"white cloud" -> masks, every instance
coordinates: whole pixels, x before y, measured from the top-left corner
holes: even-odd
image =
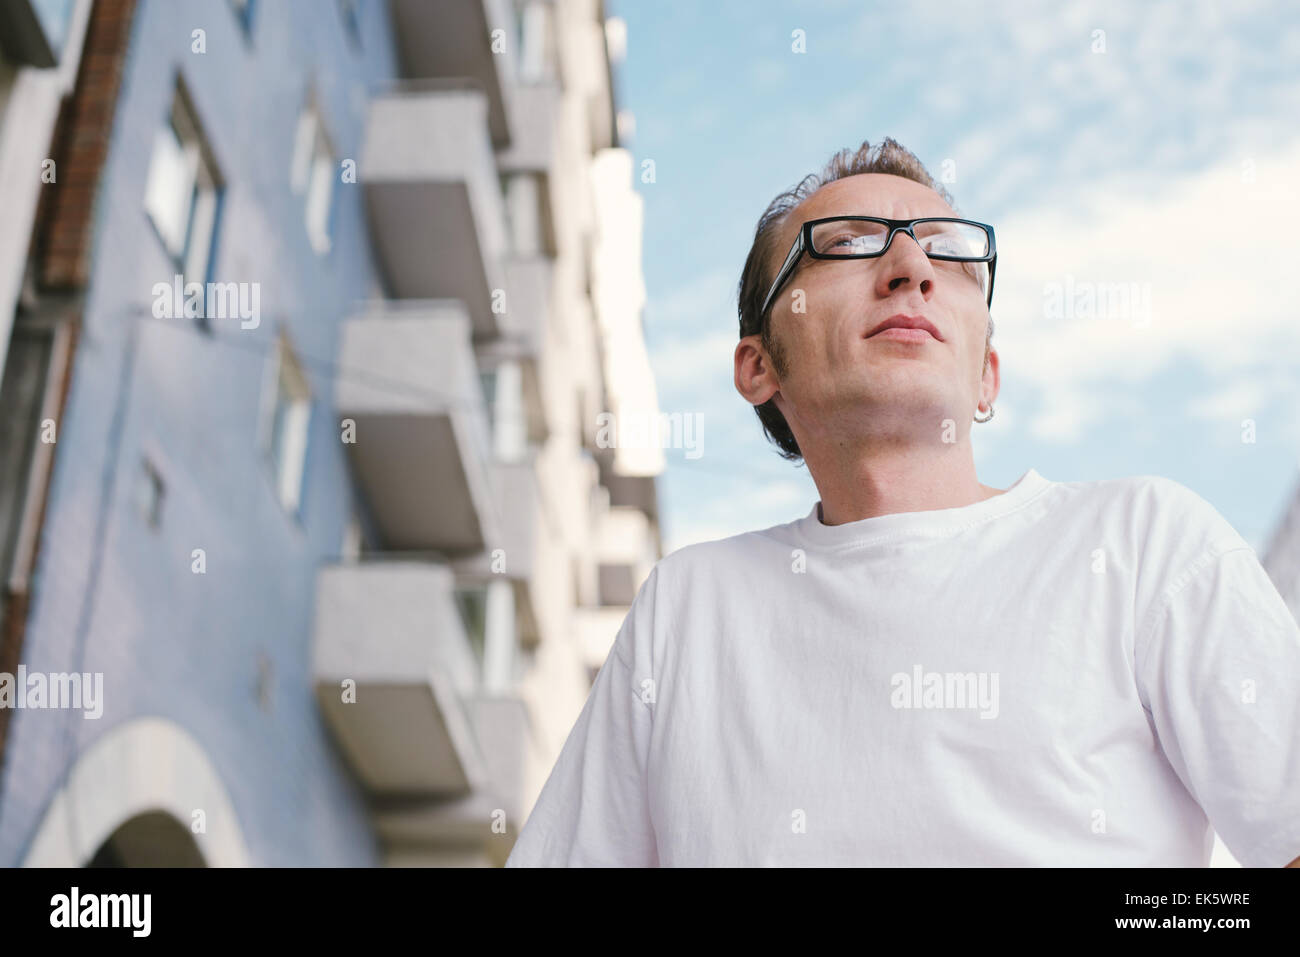
[[[740,270],[738,265],[734,273],[720,268],[694,276],[651,295],[646,304],[647,323],[656,331],[669,327],[679,328],[688,332],[697,333],[725,326],[738,329],[735,299]],[[741,256],[748,250],[741,250]]]
[[[1192,416],[1211,422],[1239,422],[1245,419],[1258,417],[1269,406],[1272,395],[1287,388],[1288,383],[1273,379],[1261,379],[1252,377],[1232,381],[1195,399],[1188,405],[1187,412]]]
[[[860,125],[862,115],[882,116],[881,103],[920,106],[930,122],[917,141],[925,142],[934,127],[950,130],[952,146],[927,147],[932,160],[951,155],[959,162],[958,201],[970,208],[989,209],[1046,193],[1057,184],[1093,180],[1108,173],[1156,167],[1178,170],[1212,161],[1227,143],[1247,151],[1278,142],[1278,131],[1300,106],[1300,86],[1282,64],[1295,62],[1288,54],[1300,44],[1293,11],[1281,3],[1223,4],[1210,0],[1137,4],[1121,0],[1075,4],[954,5],[933,0],[916,0],[905,5],[869,8],[844,34],[844,45],[888,56],[892,64],[883,89],[869,103],[853,92],[831,101],[813,125]],[[1092,53],[1092,30],[1106,32],[1106,53]],[[936,61],[926,55],[935,48],[944,52]]]
[[[695,393],[702,389],[708,392],[724,389],[729,391],[733,381],[733,354],[738,341],[738,333],[715,331],[696,337],[681,337],[657,345],[652,354],[651,361],[661,396],[684,391]]]
[[[993,314],[1005,388],[1009,380],[1038,388],[1043,402],[1030,426],[1037,436],[1072,441],[1107,408],[1107,391],[1137,388],[1174,360],[1185,357],[1201,365],[1220,394],[1239,404],[1261,405],[1279,396],[1294,396],[1300,355],[1300,325],[1289,279],[1295,274],[1296,223],[1300,221],[1300,195],[1291,184],[1300,161],[1300,143],[1277,155],[1255,158],[1254,182],[1245,182],[1236,161],[1173,182],[1157,183],[1147,178],[1118,180],[1063,194],[1059,206],[1022,213],[998,224],[999,266]],[[1150,322],[1143,327],[1140,309],[1118,318],[1056,319],[1045,316],[1045,290],[1050,282],[1065,288],[1068,281],[1079,291],[1087,283],[1135,283],[1150,289]],[[1253,380],[1249,393],[1235,383],[1244,378]]]

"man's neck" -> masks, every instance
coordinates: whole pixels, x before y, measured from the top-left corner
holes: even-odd
[[[984,485],[978,481],[969,444],[963,443],[934,448],[921,448],[905,445],[886,448],[864,448],[842,447],[805,454],[805,460],[821,496],[821,522],[827,525],[835,525],[888,514],[962,507],[990,498],[1005,491]]]

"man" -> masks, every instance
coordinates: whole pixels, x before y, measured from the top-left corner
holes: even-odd
[[[760,220],[740,284],[735,383],[783,455],[805,461],[821,497],[807,516],[787,524],[681,549],[658,562],[639,592],[507,865],[1205,866],[1215,830],[1245,866],[1283,866],[1300,855],[1300,629],[1245,541],[1214,508],[1179,483],[1155,476],[1092,482],[1054,482],[1029,469],[1005,491],[977,481],[970,423],[991,418],[1000,380],[989,310],[996,257],[993,229],[961,218],[915,156],[889,139],[836,155],[824,171],[777,198]]]

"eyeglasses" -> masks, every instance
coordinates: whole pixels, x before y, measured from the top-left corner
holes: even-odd
[[[765,299],[760,317],[764,316],[782,286],[794,272],[804,252],[816,259],[861,259],[882,257],[889,248],[896,234],[901,231],[912,237],[931,260],[982,263],[986,266],[977,272],[982,286],[987,277],[987,303],[991,305],[996,258],[994,230],[990,225],[962,219],[937,217],[897,220],[875,217],[850,216],[818,219],[804,222]]]

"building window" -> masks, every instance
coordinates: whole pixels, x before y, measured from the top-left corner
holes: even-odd
[[[169,256],[186,282],[207,283],[221,193],[221,179],[184,87],[178,83],[167,119],[156,132],[146,184],[145,208]]]
[[[455,600],[471,647],[481,674],[484,661],[487,630],[488,608],[488,588],[484,585],[458,584],[454,590]]]
[[[490,428],[493,422],[497,394],[497,377],[495,369],[479,369],[479,380],[489,424]]]
[[[305,374],[286,342],[282,340],[277,344],[274,397],[266,443],[273,469],[277,495],[283,507],[289,512],[297,512],[301,499],[311,407],[311,395]]]
[[[236,16],[241,28],[247,35],[251,33],[251,23],[254,4],[256,0],[228,0],[235,11]]]
[[[510,234],[511,253],[527,257],[539,253],[541,246],[540,206],[536,179],[527,173],[516,173],[503,176],[503,193],[506,203],[507,223]]]
[[[328,253],[331,247],[330,230],[330,218],[334,179],[336,166],[333,151],[319,114],[315,108],[309,107],[300,116],[291,171],[291,184],[294,192],[305,197],[304,214],[307,233],[313,248],[320,256]]]
[[[527,413],[524,407],[522,369],[519,363],[511,360],[503,360],[489,371],[479,371],[487,403],[486,410],[494,457],[501,462],[521,462],[527,453]]]
[[[520,256],[531,256],[542,254],[553,257],[557,252],[553,235],[552,216],[544,179],[536,174],[524,172],[513,172],[500,175],[500,182],[504,201],[511,253]]]
[[[0,384],[0,477],[0,580],[9,587],[0,587],[0,621],[10,596],[26,591],[34,555],[40,514],[46,500],[60,413],[60,397],[71,352],[71,329],[68,320],[57,319],[50,324],[44,315],[34,316],[19,309],[15,318]]]
[[[549,4],[532,0],[516,10],[519,59],[519,79],[526,83],[539,83],[554,79],[556,56],[554,29]]]

